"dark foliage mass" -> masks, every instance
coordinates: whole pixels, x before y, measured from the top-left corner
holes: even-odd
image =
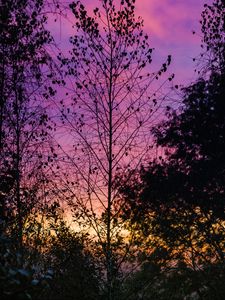
[[[203,17],[202,24],[203,41],[207,51],[201,55],[207,60],[208,66],[200,72],[200,76],[196,82],[182,89],[183,97],[182,103],[180,109],[174,111],[172,107],[167,114],[168,119],[153,129],[153,134],[158,145],[164,149],[164,155],[149,163],[149,168],[142,168],[141,175],[142,184],[135,186],[136,190],[131,190],[129,196],[134,198],[139,193],[140,205],[147,209],[161,208],[169,203],[178,207],[183,205],[198,206],[205,211],[211,211],[217,216],[224,217],[224,209],[225,179],[224,175],[225,163],[224,159],[225,147],[225,105],[224,100],[225,84],[224,60],[225,56],[224,41],[224,3],[217,1],[211,6],[205,6],[205,10],[202,15]]]
[[[150,206],[175,201],[187,203],[191,205],[198,205],[202,208],[207,210],[212,209],[215,213],[223,215],[224,201],[224,175],[225,163],[224,159],[225,145],[225,104],[224,99],[225,85],[224,58],[225,60],[224,37],[224,6],[219,0],[212,6],[206,6],[204,13],[203,11],[202,29],[204,45],[207,49],[203,57],[207,61],[208,65],[207,69],[203,68],[196,82],[182,89],[183,97],[181,108],[175,111],[171,108],[167,115],[168,119],[152,130],[155,137],[157,144],[165,149],[164,156],[149,164],[149,168],[143,170],[142,175],[147,189],[142,194],[143,200],[149,195],[149,203],[142,203]]]
[[[167,113],[167,120],[163,122],[153,129],[153,134],[158,145],[164,149],[164,155],[149,163],[149,167],[143,167],[140,173],[140,180],[124,186],[122,190],[127,198],[127,206],[124,210],[124,218],[130,218],[141,233],[146,238],[151,234],[159,238],[158,247],[174,264],[183,265],[184,269],[179,267],[180,277],[177,282],[183,283],[182,275],[193,284],[192,276],[200,278],[195,280],[199,299],[222,299],[221,291],[215,289],[214,276],[218,280],[217,284],[222,285],[224,278],[224,239],[225,179],[225,104],[224,100],[225,90],[225,76],[224,61],[225,57],[224,40],[225,36],[224,29],[224,1],[214,1],[213,5],[206,5],[201,19],[203,40],[202,47],[204,51],[201,55],[199,61],[199,78],[192,84],[182,89],[183,96],[181,107],[176,111],[171,108]],[[202,284],[208,275],[208,290],[204,288]],[[193,275],[187,274],[190,270],[194,271]]]
[[[175,187],[177,193],[175,197],[183,200],[189,203],[193,203],[207,209],[212,209],[219,214],[223,214],[224,202],[224,185],[225,179],[224,175],[225,163],[224,159],[225,147],[225,105],[224,101],[225,87],[225,71],[224,67],[225,55],[224,41],[225,37],[224,30],[224,4],[217,2],[212,6],[207,6],[203,13],[202,28],[203,40],[206,50],[203,57],[207,60],[207,69],[203,69],[200,74],[200,78],[193,84],[183,89],[184,95],[180,111],[168,113],[169,119],[158,127],[153,132],[159,145],[168,149],[168,155],[166,155],[166,162],[160,165],[166,165],[162,172],[169,173],[168,178],[171,182],[167,184]],[[173,181],[172,173],[175,177]]]
[[[224,299],[225,261],[225,50],[225,4],[223,0],[216,0],[210,5],[205,5],[201,16],[202,36],[202,53],[196,58],[198,79],[193,83],[181,89],[182,98],[178,109],[167,108],[165,120],[147,132],[145,125],[153,124],[152,115],[160,109],[157,93],[151,94],[150,86],[154,80],[160,80],[171,63],[170,55],[157,72],[149,73],[144,71],[152,62],[152,49],[147,35],[143,34],[143,20],[135,17],[135,0],[121,1],[120,5],[112,0],[101,0],[102,9],[94,9],[92,18],[80,0],[67,7],[73,12],[76,22],[77,34],[71,39],[72,49],[67,59],[61,52],[57,60],[50,50],[58,51],[47,27],[47,14],[62,16],[63,8],[60,1],[24,0],[8,0],[0,4],[0,221],[0,298],[4,300],[17,299],[75,300],[200,299]],[[63,128],[57,128],[60,118],[74,138],[73,152],[67,153],[55,141],[54,132]],[[140,157],[148,157],[149,144],[142,150],[141,145],[150,139],[152,135],[163,154],[150,162],[145,160],[139,171]],[[72,215],[80,229],[70,227],[65,220],[62,203],[72,203]],[[56,90],[67,89],[65,99],[58,100]],[[102,208],[101,215],[96,210],[96,199]],[[56,116],[53,123],[51,107],[53,103]],[[67,97],[71,88],[73,94],[69,102]],[[96,234],[93,239],[90,227]],[[174,79],[172,74],[166,81]],[[63,85],[55,89],[56,84]]]

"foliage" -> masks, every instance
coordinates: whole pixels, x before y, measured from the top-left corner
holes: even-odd
[[[221,69],[217,73],[213,67],[209,77],[205,79],[199,78],[197,82],[183,89],[184,96],[180,110],[176,112],[172,110],[168,113],[168,119],[152,130],[159,146],[164,147],[165,151],[164,157],[159,157],[156,161],[150,162],[148,167],[142,169],[141,174],[142,185],[134,187],[133,193],[127,194],[132,201],[137,195],[141,204],[147,209],[157,210],[168,213],[168,209],[173,207],[180,213],[180,208],[189,209],[192,213],[190,214],[194,222],[195,210],[198,206],[204,214],[209,213],[214,220],[224,217],[224,165],[225,133],[224,122],[225,108],[223,99],[224,91],[224,74]],[[203,25],[203,32],[206,36],[210,36],[211,31],[211,27],[207,30]],[[218,20],[222,18],[224,11],[221,11],[222,15]]]
[[[49,31],[45,29],[47,18],[43,13],[44,1],[35,0],[13,1],[4,1],[0,8],[1,23],[0,40],[0,72],[1,76],[0,93],[0,175],[1,182],[0,187],[0,209],[1,217],[9,225],[8,230],[18,238],[18,246],[22,248],[23,234],[23,228],[29,215],[40,208],[40,197],[41,193],[40,184],[45,184],[50,179],[46,168],[52,162],[53,152],[50,146],[49,131],[53,130],[53,125],[50,121],[46,109],[47,104],[45,98],[53,96],[55,92],[51,87],[48,79],[54,75],[53,61],[47,50],[47,46],[51,44],[53,40]]]
[[[202,73],[206,73],[210,70],[217,73],[224,72],[225,64],[224,45],[225,41],[224,24],[224,0],[214,0],[212,4],[205,4],[204,7],[205,8],[202,14],[202,19],[200,22],[202,26],[202,32],[203,34],[201,47],[203,48],[204,52],[200,56],[200,64],[202,68],[199,70],[199,74]]]
[[[188,290],[188,282],[193,285],[195,275],[198,288],[196,299],[222,299],[219,290],[223,288],[214,289],[214,275],[219,287],[222,283],[224,263],[224,249],[225,233],[224,229],[225,181],[224,173],[225,165],[224,157],[225,151],[225,115],[224,96],[225,92],[224,51],[224,1],[217,0],[211,5],[205,5],[205,9],[202,14],[202,30],[204,47],[206,52],[202,53],[201,63],[205,63],[199,73],[199,78],[192,84],[182,89],[183,97],[180,108],[176,111],[171,107],[167,112],[167,119],[152,130],[158,147],[164,148],[164,154],[143,167],[132,183],[122,185],[121,190],[126,200],[126,205],[122,216],[126,219],[130,219],[130,226],[137,229],[141,241],[150,240],[155,249],[165,247],[166,253],[165,261],[170,260],[170,269],[177,268],[176,272],[172,272],[172,280],[169,284],[178,279],[178,300],[185,296],[189,299],[188,292],[195,292],[192,288],[184,293],[183,288],[179,287],[180,279]],[[169,299],[166,280],[162,285],[162,299]],[[185,279],[176,276],[181,271],[180,264],[185,265]],[[176,299],[173,293],[170,299]],[[204,285],[208,287],[205,291]]]
[[[1,235],[1,258],[0,270],[1,292],[1,299],[7,300],[10,299],[32,299],[36,300],[43,299],[75,299],[101,299],[101,288],[100,273],[95,263],[95,259],[86,245],[90,242],[87,237],[77,233],[67,226],[63,219],[61,210],[58,206],[53,204],[47,211],[45,223],[40,224],[42,232],[39,237],[39,241],[36,241],[29,231],[27,235],[35,240],[28,241],[25,230],[24,235],[23,252],[19,251],[17,245],[17,239],[13,239],[11,236]]]
[[[35,299],[35,297],[41,293],[48,287],[49,283],[52,279],[52,272],[50,269],[43,274],[38,274],[35,268],[32,264],[27,261],[25,266],[23,260],[22,254],[18,251],[16,245],[16,241],[9,237],[5,235],[0,235],[0,253],[1,257],[0,268],[0,295],[2,300],[19,299],[24,300]]]
[[[164,150],[164,154],[146,165],[150,155],[152,142],[150,131],[161,110],[160,105],[164,99],[154,81],[159,81],[159,87],[172,80],[174,76],[166,77],[165,73],[171,62],[171,56],[154,72],[150,72],[153,50],[150,46],[149,37],[143,32],[143,20],[135,15],[135,0],[120,1],[102,0],[100,8],[95,8],[91,14],[79,0],[69,5],[75,19],[75,34],[70,40],[72,48],[67,58],[62,53],[58,56],[64,77],[61,81],[55,78],[56,67],[48,47],[54,42],[50,32],[46,29],[47,13],[43,7],[54,8],[55,13],[62,13],[59,3],[40,0],[9,0],[0,5],[1,28],[0,33],[0,267],[0,296],[2,300],[15,299],[84,299],[132,300],[139,299],[223,299],[224,295],[225,195],[225,121],[224,89],[225,85],[224,12],[224,1],[216,0],[210,5],[206,5],[202,15],[202,52],[199,61],[199,78],[192,84],[182,89],[183,98],[179,110],[167,107],[167,119],[152,130],[157,145]],[[68,90],[60,105],[62,126],[72,138],[71,149],[58,146],[63,151],[62,163],[58,161],[55,168],[56,152],[50,134],[54,128],[47,111],[49,100],[55,96],[54,84],[64,84]],[[79,227],[79,234],[65,222],[59,203],[59,190],[72,209],[73,217]],[[60,169],[59,177],[60,185],[54,183],[52,168]],[[141,162],[145,165],[138,173]]]
[[[54,271],[54,280],[51,285],[51,288],[46,292],[45,297],[49,297],[47,299],[87,299],[100,299],[101,292],[100,287],[100,274],[95,262],[93,255],[86,245],[91,243],[88,237],[75,232],[65,224],[61,216],[57,214],[59,216],[51,221],[50,225],[52,232],[49,241],[50,246],[46,254],[47,266],[49,263]]]
[[[41,264],[40,240],[42,229],[41,217],[47,207],[46,202],[47,189],[42,189],[50,181],[47,167],[53,160],[53,148],[49,138],[49,131],[53,130],[53,125],[50,121],[46,109],[49,95],[53,96],[55,92],[50,85],[50,79],[54,75],[55,69],[47,47],[54,41],[46,27],[47,16],[43,12],[45,2],[38,0],[30,0],[14,1],[10,0],[0,4],[1,29],[0,34],[0,160],[0,216],[1,222],[0,226],[1,242],[1,296],[5,299],[33,299],[45,289],[48,281],[52,278],[52,273],[46,269],[44,273],[37,268],[39,259]]]
[[[203,299],[207,300],[214,299],[220,300],[223,299],[224,291],[224,287],[223,283],[224,279],[224,266],[218,265],[210,265],[198,270],[194,270],[184,265],[180,265],[179,268],[174,268],[170,270],[166,270],[165,272],[158,272],[157,267],[155,271],[151,263],[146,262],[142,267],[141,270],[135,273],[133,277],[129,278],[125,284],[124,298],[120,299],[137,300],[135,299],[156,300],[156,299],[163,300],[180,300],[178,299],[193,300]]]

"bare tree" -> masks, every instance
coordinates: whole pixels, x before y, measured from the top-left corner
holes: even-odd
[[[68,59],[60,55],[61,67],[66,69],[68,91],[65,98],[61,102],[62,119],[65,131],[64,138],[68,141],[64,151],[66,163],[66,168],[68,200],[80,221],[82,217],[95,233],[105,258],[106,274],[107,299],[113,299],[113,288],[116,278],[116,274],[123,261],[128,249],[119,248],[119,243],[123,230],[118,218],[122,203],[117,189],[118,181],[118,175],[128,173],[131,169],[135,170],[151,153],[151,144],[150,128],[157,119],[160,111],[160,105],[164,98],[160,93],[161,86],[168,80],[172,80],[173,74],[168,79],[164,75],[171,61],[170,55],[164,64],[155,72],[150,71],[153,49],[149,46],[148,35],[143,32],[143,21],[140,17],[135,18],[135,0],[128,0],[117,3],[111,0],[102,0],[100,8],[95,8],[90,15],[84,5],[77,1],[70,5],[76,20],[75,26],[77,33],[70,40],[73,46]],[[125,252],[119,262],[116,257],[116,251]]]

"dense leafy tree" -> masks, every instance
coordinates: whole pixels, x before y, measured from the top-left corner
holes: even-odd
[[[221,275],[223,272],[223,267],[220,265],[208,266],[198,270],[194,270],[184,265],[178,268],[174,267],[174,269],[168,269],[164,272],[160,272],[150,262],[146,262],[139,271],[138,271],[130,278],[125,283],[124,295],[119,299],[124,299],[135,300],[139,299],[152,300],[171,300],[188,299],[186,300],[200,299],[209,300],[214,299],[219,300],[223,299],[224,291],[224,286],[221,284],[224,279]],[[221,280],[218,280],[219,276]]]
[[[223,70],[223,63],[215,69],[214,64],[217,57],[216,55],[209,69],[209,75],[205,79],[201,77],[193,84],[183,89],[183,99],[181,107],[177,112],[172,109],[168,112],[168,120],[153,129],[154,135],[159,146],[165,149],[164,156],[150,163],[148,168],[143,168],[142,173],[142,180],[146,184],[144,189],[141,193],[141,203],[150,208],[159,207],[168,203],[173,203],[174,207],[189,205],[194,207],[198,206],[204,211],[212,211],[215,216],[224,216],[224,195],[225,191],[224,178],[225,126],[224,83],[225,78]],[[216,1],[212,6],[206,6],[203,16],[203,24],[208,23],[204,16],[208,16],[208,11],[214,11],[213,18],[214,22],[219,22],[224,21],[224,7],[221,1]],[[218,39],[218,31],[213,35],[215,28],[207,27],[204,25],[202,29],[207,45],[214,44],[214,39]],[[220,43],[220,49],[215,49],[220,53],[219,60],[224,54],[224,43]],[[224,38],[224,31],[220,31],[221,42]],[[221,28],[222,25],[217,23],[216,29]],[[135,196],[135,191],[131,192],[130,197]],[[220,16],[218,14],[217,7],[220,7]],[[137,193],[140,188],[137,187]],[[210,47],[208,51],[212,50]]]
[[[151,237],[156,248],[161,249],[166,249],[166,255],[173,265],[182,263],[196,272],[201,268],[213,271],[208,278],[205,272],[198,273],[202,281],[207,277],[211,295],[220,299],[219,294],[214,290],[213,285],[214,275],[221,284],[224,270],[224,249],[225,233],[224,229],[225,189],[225,108],[224,97],[225,93],[224,50],[225,25],[224,20],[225,5],[224,1],[216,0],[210,5],[206,5],[202,15],[203,52],[200,61],[202,67],[199,71],[199,78],[192,84],[182,89],[183,97],[179,110],[170,109],[167,113],[167,119],[152,130],[158,146],[164,149],[164,154],[153,161],[147,167],[143,167],[140,173],[140,180],[136,179],[129,185],[124,185],[121,190],[127,199],[127,206],[124,210],[124,218],[131,218],[131,226],[135,226],[141,234],[143,240]],[[216,262],[222,266],[217,273]]]
[[[53,217],[51,224],[52,235],[49,239],[50,247],[48,247],[46,258],[49,260],[46,265],[50,265],[54,273],[54,279],[51,283],[50,289],[46,290],[45,297],[48,299],[73,299],[82,300],[101,299],[101,282],[100,273],[94,257],[87,245],[90,241],[89,237],[75,232],[70,228],[66,224],[62,217],[58,216],[57,219]]]
[[[161,165],[166,165],[162,172],[170,172],[174,174],[174,181],[169,174],[168,179],[175,183],[176,187],[173,193],[175,197],[207,209],[211,209],[219,215],[223,215],[224,207],[224,196],[225,190],[224,179],[225,125],[224,84],[225,83],[224,60],[225,56],[224,41],[225,34],[224,29],[224,4],[220,1],[215,1],[213,5],[206,7],[203,13],[202,27],[203,39],[207,47],[207,51],[204,55],[210,55],[211,59],[211,63],[208,67],[208,74],[206,78],[200,77],[197,82],[183,89],[184,96],[181,108],[178,112],[169,112],[169,119],[158,127],[153,130],[158,143],[161,146],[167,148],[168,152],[165,159]]]

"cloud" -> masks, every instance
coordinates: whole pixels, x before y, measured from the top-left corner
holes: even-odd
[[[169,54],[173,54],[173,67],[179,76],[176,77],[189,77],[194,67],[191,59],[200,53],[200,37],[197,35],[193,36],[192,31],[193,30],[200,32],[200,26],[199,21],[201,17],[201,12],[203,8],[203,4],[206,2],[210,3],[212,0],[140,0],[136,0],[136,14],[144,19],[144,26],[145,30],[149,35],[151,45],[156,48],[155,59],[156,63],[160,63]],[[72,13],[68,13],[68,20],[63,18],[56,23],[55,23],[50,19],[49,26],[59,45],[65,51],[70,48],[69,37],[75,33],[75,31],[72,27],[75,21],[73,17]],[[81,0],[90,11],[96,6],[100,6],[100,0]],[[186,72],[183,71],[185,68]]]
[[[194,75],[194,65],[192,59],[200,53],[200,35],[194,35],[193,37],[192,30],[196,31],[200,33],[200,26],[199,22],[204,3],[210,3],[211,0],[165,0],[136,0],[137,15],[140,15],[144,20],[144,25],[145,31],[149,34],[151,45],[156,48],[155,59],[158,63],[164,59],[168,54],[172,54],[173,60],[170,70],[176,73],[176,80],[184,83],[189,81]]]
[[[197,27],[199,27],[198,22],[203,6],[204,0],[191,0],[187,1],[183,0],[137,0],[136,4],[137,6],[137,13],[143,17],[145,23],[145,27],[148,32],[154,36],[156,36],[161,39],[169,39],[170,41],[179,42],[187,41],[192,41],[191,35],[191,31]]]

